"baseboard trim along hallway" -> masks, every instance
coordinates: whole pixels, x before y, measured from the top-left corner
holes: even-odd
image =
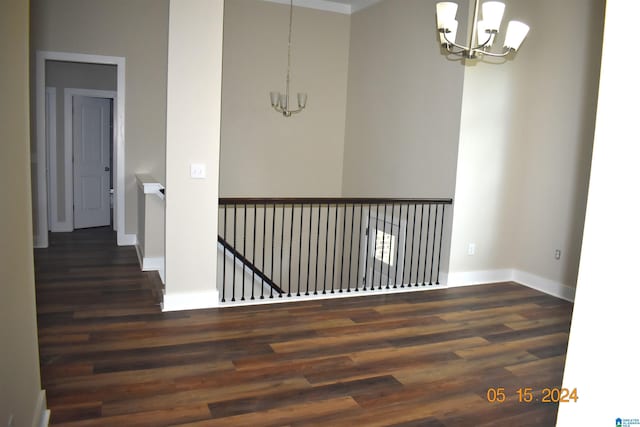
[[[568,301],[573,302],[575,297],[575,288],[549,279],[516,269],[499,269],[495,270],[487,270],[464,272],[449,273],[444,279],[444,283],[449,287],[469,286],[492,283],[509,282],[514,282],[559,298]]]

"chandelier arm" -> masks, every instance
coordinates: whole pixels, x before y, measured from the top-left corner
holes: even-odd
[[[446,48],[450,53],[457,54],[463,53],[470,49],[466,47],[458,44],[454,41],[449,40],[449,38],[447,37],[447,33],[444,29],[439,31],[443,32],[444,37],[448,44]],[[462,51],[457,52],[450,49],[450,45],[456,47]]]
[[[510,49],[506,49],[506,51],[502,53],[497,53],[480,50],[476,51],[484,55],[491,57],[499,57],[499,58],[508,56],[512,51],[514,51],[516,50],[512,49],[508,48]]]
[[[489,38],[483,43],[474,48],[474,50],[481,50],[488,46],[486,45],[491,42],[491,40],[494,35],[495,34],[489,33]],[[497,34],[497,33],[498,32],[494,33]]]

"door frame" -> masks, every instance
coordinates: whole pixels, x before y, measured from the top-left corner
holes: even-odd
[[[71,197],[65,197],[65,231],[72,231],[75,229],[73,208],[74,204],[73,179],[74,166],[73,161],[73,96],[81,96],[108,99],[113,100],[112,110],[114,121],[111,135],[113,143],[113,147],[111,155],[115,166],[116,152],[115,136],[116,132],[115,118],[117,113],[117,92],[93,89],[71,88],[65,88],[64,91],[64,139],[65,195],[71,195]],[[114,231],[116,229],[116,220],[113,224]],[[117,205],[114,202],[114,211]]]
[[[62,227],[58,220],[57,213],[58,208],[57,203],[57,199],[54,195],[52,188],[57,188],[57,95],[57,91],[56,87],[46,87],[46,95],[45,99],[46,107],[45,111],[48,117],[45,114],[46,138],[46,143],[48,147],[47,154],[48,204],[48,230],[53,232],[60,231]]]
[[[116,99],[114,103],[114,158],[113,156],[115,182],[114,191],[115,191],[114,204],[115,217],[114,226],[117,231],[117,245],[135,245],[135,234],[126,234],[125,229],[125,90],[125,75],[126,59],[122,57],[51,51],[36,51],[36,70],[35,84],[36,106],[36,186],[38,198],[35,204],[37,220],[34,232],[34,247],[48,247],[48,200],[46,127],[45,118],[45,73],[47,60],[101,64],[116,65],[117,82]]]

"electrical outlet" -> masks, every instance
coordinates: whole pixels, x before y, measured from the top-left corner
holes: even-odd
[[[475,255],[476,249],[476,244],[474,243],[470,243],[468,247],[468,255],[471,256]]]
[[[14,420],[14,416],[15,415],[11,414],[8,419],[7,426],[8,427],[15,427]]]
[[[561,258],[561,250],[557,249],[556,248],[554,255],[554,256],[556,260],[560,260]]]
[[[205,179],[206,177],[206,165],[202,164],[191,164],[191,178],[198,179]]]

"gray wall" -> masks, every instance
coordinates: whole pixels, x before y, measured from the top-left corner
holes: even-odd
[[[0,197],[3,202],[0,211],[0,233],[2,240],[0,247],[0,340],[2,344],[0,370],[0,425],[7,425],[9,417],[13,413],[15,426],[31,426],[37,410],[38,394],[40,390],[40,377],[36,323],[30,191],[29,114],[29,91],[28,2],[21,0],[4,0],[0,5],[0,67],[2,74],[0,81],[0,115],[2,122],[0,130],[0,178],[3,184],[0,188]]]
[[[448,61],[441,55],[435,30],[435,1],[411,0],[396,1],[387,0],[352,15],[346,134],[345,141],[343,195],[349,196],[358,195],[420,197],[452,197],[455,185],[455,174],[464,70],[458,63]],[[461,9],[461,17],[466,16]]]
[[[286,119],[271,108],[269,97],[270,90],[284,92],[287,61],[287,45],[289,14],[289,6],[257,0],[233,0],[225,2],[224,30],[220,189],[221,196],[336,196],[341,194],[349,47],[350,16],[294,6],[292,42],[291,97],[292,107],[297,107],[296,92],[308,92],[307,110]]]
[[[117,67],[113,65],[92,64],[52,61],[46,61],[45,82],[46,86],[56,88],[56,149],[57,181],[58,185],[57,194],[58,208],[55,214],[59,221],[65,221],[65,200],[73,195],[65,195],[64,178],[64,141],[65,137],[64,132],[65,115],[64,106],[64,88],[71,88],[107,90],[115,91],[117,87]]]
[[[531,26],[531,31],[514,61],[499,65],[481,63],[466,68],[463,100],[451,265],[451,271],[458,272],[512,268],[569,286],[575,286],[579,260],[589,175],[598,85],[604,0],[535,1],[512,0],[507,2],[506,18],[522,19]],[[476,243],[476,256],[467,256],[468,243]],[[553,259],[556,248],[563,252],[560,261]]]
[[[43,0],[33,0],[31,4],[31,40],[32,56],[38,50],[56,51],[126,57],[126,102],[125,135],[126,144],[125,183],[126,192],[125,199],[126,233],[136,233],[137,187],[134,173],[149,173],[164,183],[165,175],[168,13],[168,0],[113,0],[109,1],[59,0],[54,2]],[[33,141],[36,135],[32,131]]]
[[[344,153],[343,196],[407,197],[420,198],[452,198],[454,193],[464,70],[458,62],[449,61],[441,53],[435,29],[435,1],[410,0],[398,1],[387,0],[352,14],[346,127]],[[447,271],[452,219],[452,210],[450,206],[446,209],[443,250],[443,271]],[[459,7],[459,19],[466,20],[465,7]]]

